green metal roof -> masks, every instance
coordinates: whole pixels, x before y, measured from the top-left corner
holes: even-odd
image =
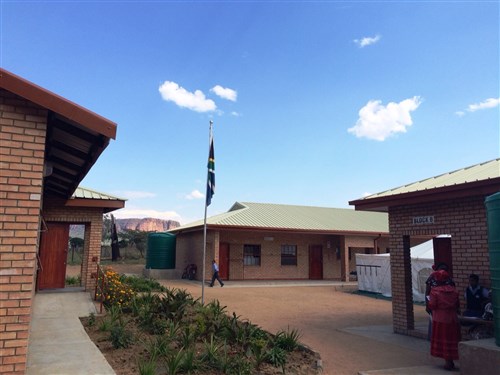
[[[227,212],[207,218],[207,226],[212,226],[232,228],[286,230],[330,232],[359,232],[388,233],[388,217],[386,213],[356,211],[352,209],[347,209],[303,206],[261,203],[237,202]],[[203,226],[203,219],[174,229],[172,233]]]
[[[419,181],[378,193],[370,195],[360,200],[368,200],[373,198],[386,197],[406,193],[422,191],[439,188],[480,181],[485,181],[491,179],[500,177],[500,158],[471,166]]]
[[[71,197],[73,199],[82,199],[105,200],[113,200],[126,201],[126,199],[121,198],[113,196],[100,192],[83,187],[78,187]]]

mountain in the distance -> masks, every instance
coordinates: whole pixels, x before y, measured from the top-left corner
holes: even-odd
[[[179,222],[172,220],[165,220],[154,218],[128,218],[126,219],[115,219],[116,224],[118,232],[127,230],[131,230],[151,232],[164,232],[170,229],[176,228],[180,226]]]

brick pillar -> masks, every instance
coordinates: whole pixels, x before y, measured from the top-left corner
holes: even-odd
[[[393,314],[394,332],[405,334],[414,329],[413,299],[412,292],[411,264],[410,243],[410,236],[398,236],[396,235],[391,237],[391,278],[393,305]]]
[[[82,267],[82,284],[87,292],[91,292],[95,289],[97,266],[100,262],[102,233],[103,227],[103,221],[102,214],[93,213],[92,216],[89,212],[88,216],[92,220],[85,225],[84,253]]]
[[[0,90],[0,229],[1,233],[0,240],[0,374],[25,374],[26,367],[28,340],[33,298],[35,292],[36,258],[38,247],[45,143],[47,124],[47,111],[4,90]]]
[[[220,247],[219,249],[220,239],[220,232],[218,231],[214,231],[213,234],[213,238],[214,254],[213,259],[217,259],[216,260],[219,264],[219,253]]]
[[[339,246],[341,257],[341,281],[348,282],[349,280],[349,263],[350,265],[349,256],[349,248],[350,247],[346,246],[345,236],[340,236],[340,242]]]

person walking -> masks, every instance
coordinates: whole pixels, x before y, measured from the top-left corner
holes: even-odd
[[[224,285],[224,284],[220,278],[219,275],[219,267],[215,259],[212,262],[212,268],[213,274],[212,279],[210,285],[210,287],[213,287],[214,285],[216,278],[222,288]]]

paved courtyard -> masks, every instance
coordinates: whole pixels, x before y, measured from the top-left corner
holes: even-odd
[[[356,374],[361,371],[431,365],[440,373],[441,361],[429,356],[429,344],[426,340],[409,339],[405,336],[393,334],[391,329],[392,319],[390,301],[360,295],[343,291],[333,285],[308,286],[283,283],[272,285],[228,281],[223,288],[217,285],[213,288],[205,287],[205,303],[217,298],[223,306],[227,306],[228,314],[233,312],[273,333],[288,326],[298,329],[302,335],[301,341],[322,355],[324,374]],[[166,280],[161,283],[169,287],[186,289],[196,297],[201,297],[201,283],[182,280]],[[416,306],[416,317],[424,327],[427,319],[423,306]]]

